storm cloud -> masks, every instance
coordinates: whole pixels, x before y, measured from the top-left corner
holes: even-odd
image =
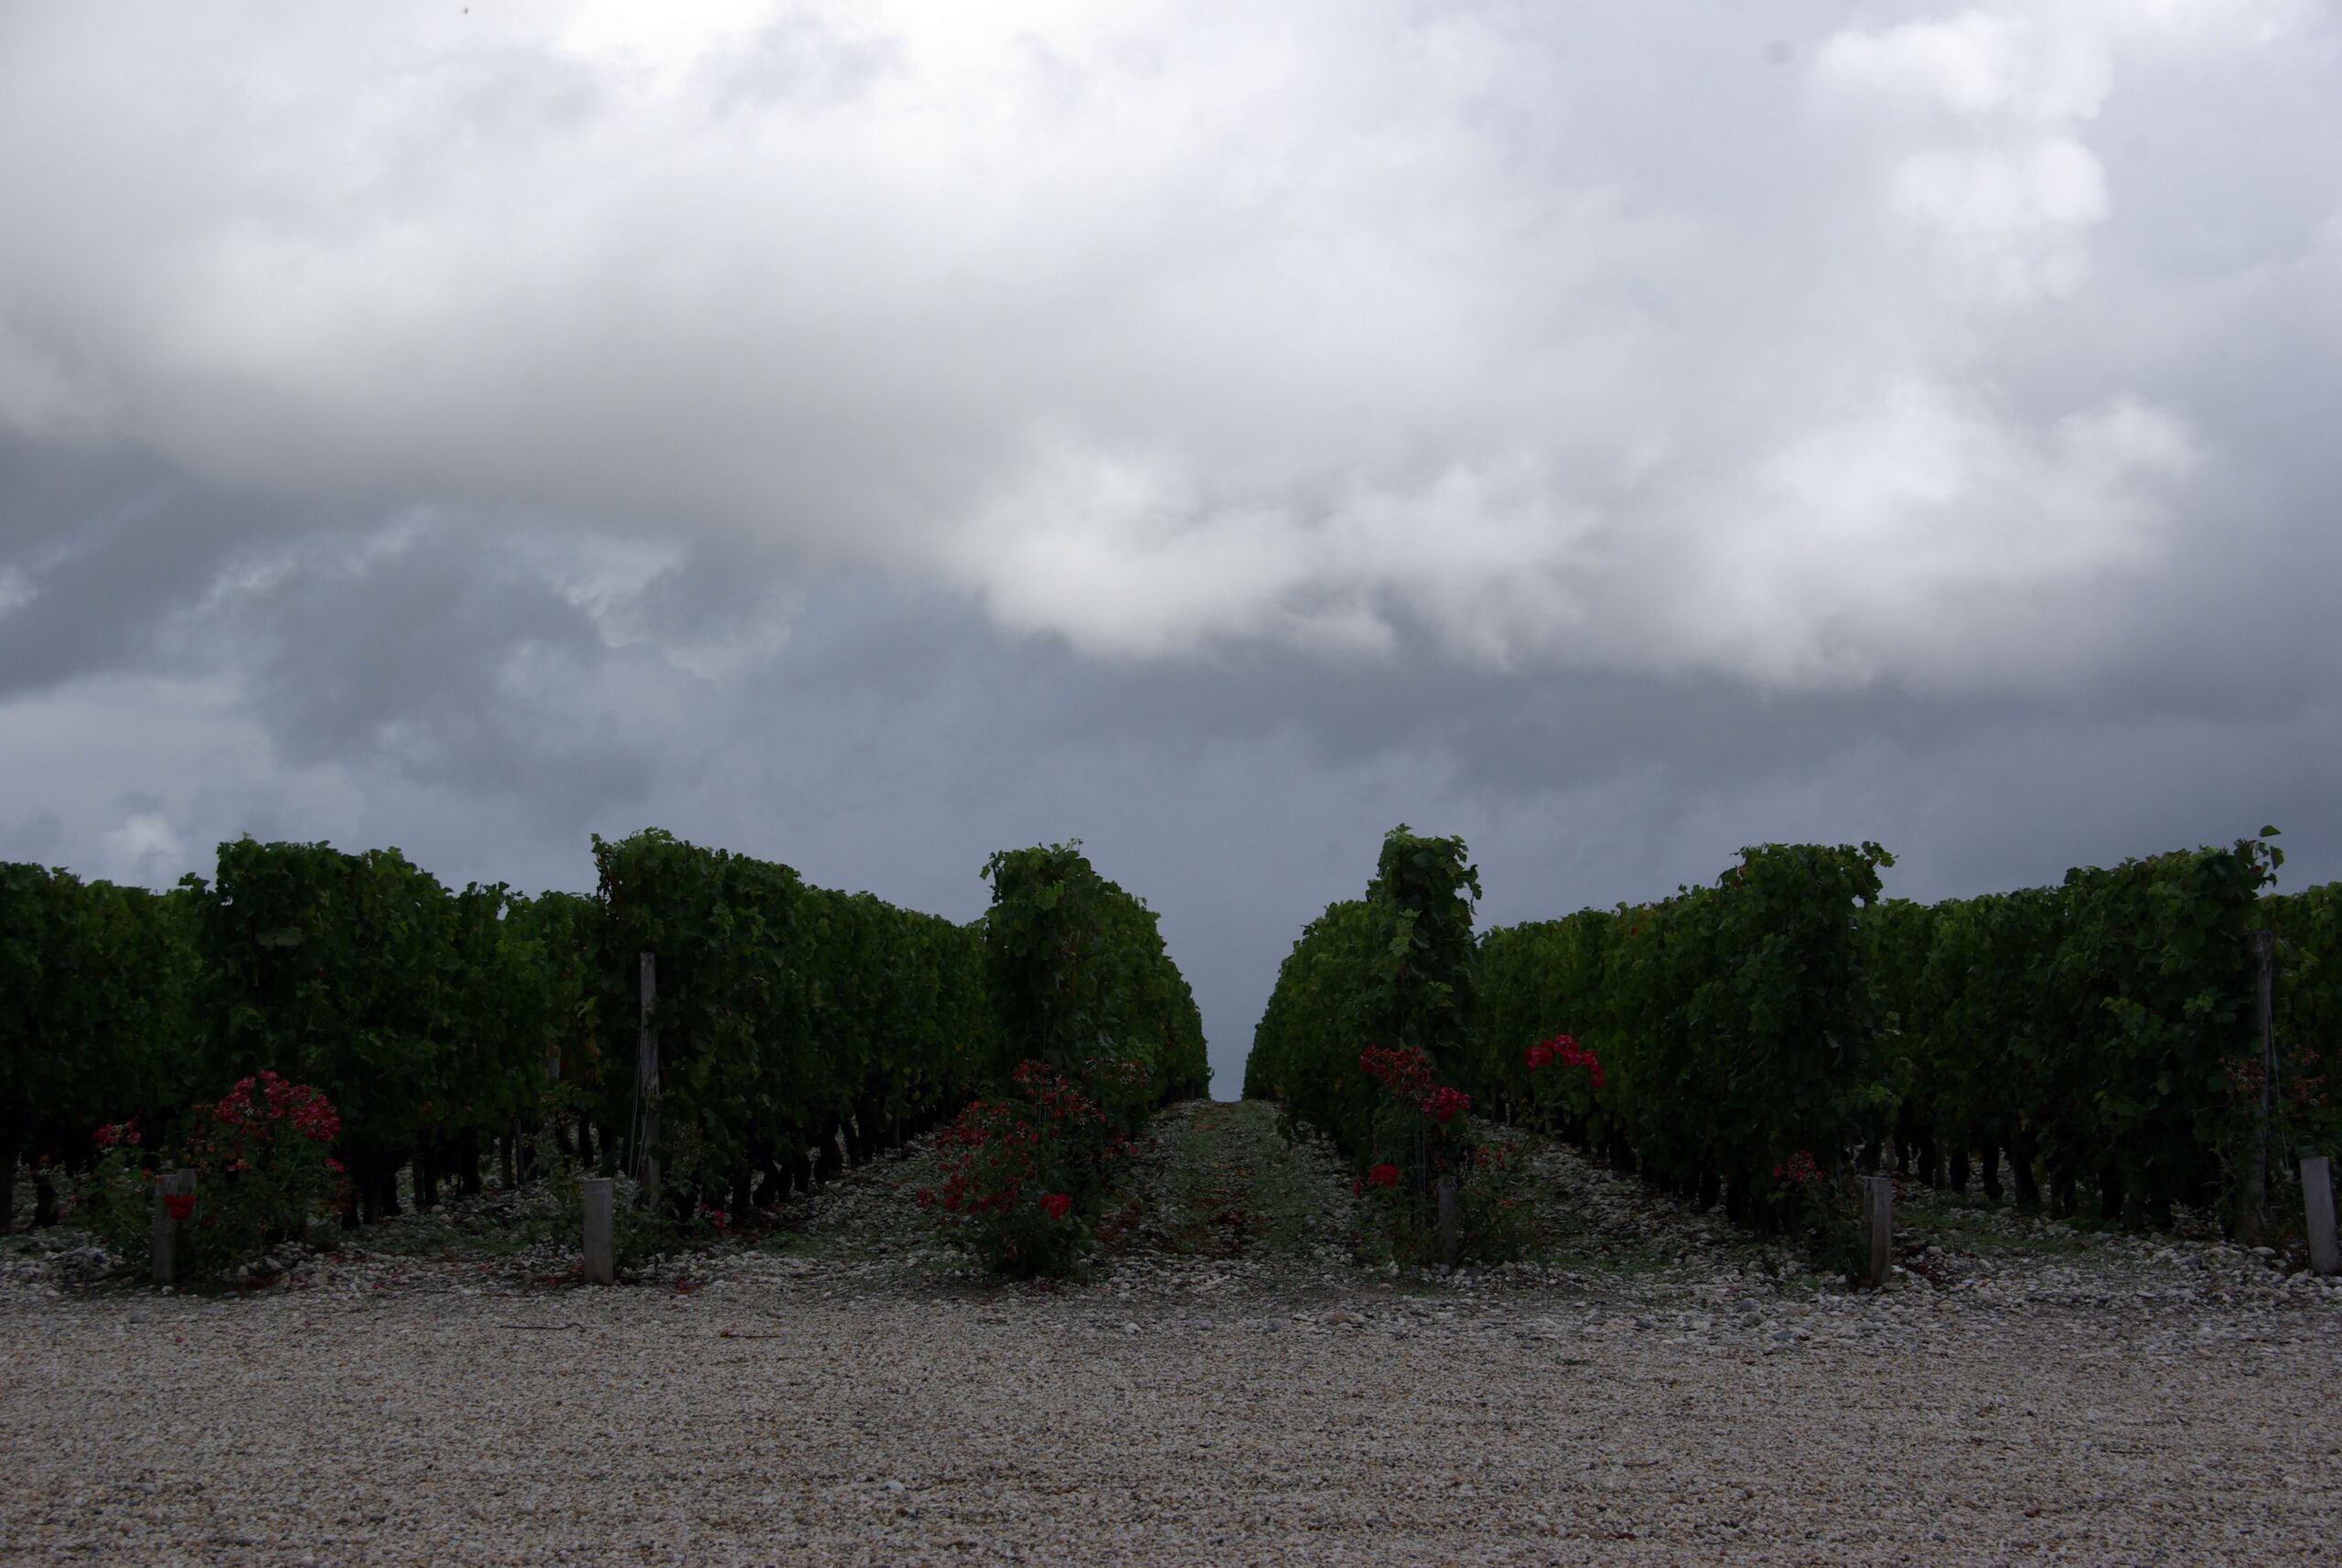
[[[1225,1093],[1277,962],[1306,918],[1364,884],[1379,832],[1399,821],[1471,838],[1498,920],[1661,894],[1761,840],[1878,838],[1901,854],[1895,889],[1928,897],[2055,878],[2068,865],[2284,826],[2289,886],[2336,875],[2342,474],[2342,30],[2330,8],[2284,0],[1977,5],[1366,5],[582,6],[16,5],[0,23],[0,854],[163,883],[238,832],[399,845],[447,877],[583,886],[586,836],[654,822],[961,918],[980,910],[991,850],[1069,836],[1155,907],[1202,1001]]]

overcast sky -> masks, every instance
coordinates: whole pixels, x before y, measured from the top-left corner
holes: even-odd
[[[13,1],[0,28],[0,855],[162,886],[238,834],[399,847],[447,880],[588,888],[588,838],[653,824],[961,919],[979,913],[992,850],[1069,838],[1155,908],[1203,1008],[1221,1095],[1231,1094],[1278,961],[1324,903],[1359,891],[1390,825],[1467,836],[1497,923],[1663,895],[1760,841],[1878,839],[1899,855],[1891,890],[1927,898],[2056,880],[2070,866],[2283,828],[2289,887],[2341,875],[2342,21],[2311,0],[2056,0],[2056,4],[1268,4],[142,5]]]

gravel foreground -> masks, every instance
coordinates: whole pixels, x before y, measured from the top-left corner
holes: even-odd
[[[2342,1559],[2341,1292],[2217,1244],[2106,1238],[2068,1251],[1932,1255],[1869,1297],[1767,1276],[1744,1251],[1678,1251],[1698,1227],[1596,1170],[1570,1169],[1595,1211],[1641,1203],[1661,1269],[1514,1270],[1428,1283],[1311,1259],[1126,1255],[1082,1287],[980,1286],[896,1257],[737,1250],[614,1289],[550,1287],[524,1272],[357,1257],[253,1294],[209,1298],[74,1287],[22,1264],[0,1279],[0,1556],[6,1563],[2334,1563]],[[918,1173],[879,1166],[837,1194],[840,1211],[893,1212]]]

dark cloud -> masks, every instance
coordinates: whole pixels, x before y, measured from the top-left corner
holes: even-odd
[[[2291,0],[1855,10],[1823,5],[1671,8],[1370,4],[864,14],[813,4],[730,13],[120,13],[98,5],[0,16],[0,854],[160,884],[238,832],[398,845],[448,879],[588,886],[587,838],[654,823],[964,919],[992,850],[1069,837],[1155,907],[1203,1003],[1225,1093],[1291,940],[1326,901],[1359,891],[1391,824],[1468,837],[1497,921],[1661,895],[1759,841],[1878,839],[1899,854],[1895,889],[1925,897],[2057,879],[2067,866],[2283,826],[2294,886],[2341,868],[2342,639],[2329,635],[2342,487],[2342,128],[2333,16]]]

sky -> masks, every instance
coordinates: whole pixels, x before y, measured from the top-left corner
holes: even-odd
[[[1664,896],[1761,842],[1884,843],[1891,893],[1928,899],[2057,881],[2067,868],[2282,829],[2289,888],[2342,875],[2342,12],[2311,0],[2057,0],[2057,4],[1254,4],[167,5],[15,0],[0,12],[0,856],[166,886],[238,835],[400,848],[446,881],[590,889],[590,840],[654,825],[962,920],[982,912],[990,853],[1068,839],[1152,908],[1201,1005],[1220,1096],[1230,1096],[1278,966],[1308,918],[1363,887],[1388,828],[1464,835],[1482,875],[1484,926]]]

